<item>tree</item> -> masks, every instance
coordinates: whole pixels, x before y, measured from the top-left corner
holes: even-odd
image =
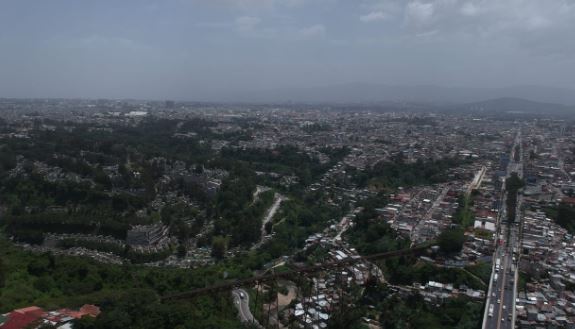
[[[28,264],[28,273],[35,276],[40,276],[50,271],[50,260],[46,257],[40,257]]]
[[[224,258],[226,250],[227,250],[228,239],[222,236],[215,236],[214,238],[213,236],[212,247],[212,256],[217,259],[220,260]]]
[[[39,278],[34,282],[34,288],[40,291],[44,292],[48,292],[54,288],[54,280],[49,276],[43,276]]]
[[[558,225],[562,226],[566,229],[571,233],[575,233],[575,208],[565,203],[561,203],[558,208],[556,221]]]
[[[465,240],[464,230],[460,228],[451,228],[444,231],[440,234],[438,243],[442,251],[446,253],[456,253],[461,251],[463,247]]]
[[[505,182],[505,186],[507,191],[507,196],[506,203],[507,207],[508,223],[515,221],[516,213],[517,200],[517,196],[519,189],[523,188],[525,184],[523,180],[519,178],[518,174],[514,171],[510,176]],[[510,230],[507,232],[510,233]]]
[[[265,225],[265,230],[266,234],[271,234],[273,229],[273,223],[270,221],[268,221]]]
[[[92,317],[88,316],[85,316],[80,319],[74,321],[74,325],[73,328],[78,329],[95,329],[96,327],[95,325],[96,319]]]
[[[204,172],[204,168],[203,165],[199,164],[197,164],[194,169],[193,172],[196,174],[201,174]]]
[[[98,320],[98,324],[99,324],[98,328],[119,329],[129,328],[131,326],[132,322],[130,315],[126,312],[121,310],[115,309],[109,312],[103,312]]]
[[[2,258],[0,258],[0,288],[2,288],[5,286],[6,278],[6,274],[7,272]]]
[[[177,256],[180,258],[182,258],[186,256],[187,252],[186,248],[184,244],[179,244],[178,248],[177,249]]]
[[[522,179],[520,178],[516,172],[512,172],[514,173],[511,173],[510,177],[505,180],[506,188],[507,190],[511,192],[511,191],[516,192],[525,185]]]

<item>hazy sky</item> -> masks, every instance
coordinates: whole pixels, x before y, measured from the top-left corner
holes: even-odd
[[[470,86],[493,87],[530,84],[575,88],[575,0],[0,0],[0,97],[83,97],[213,99],[233,91],[302,87],[361,82],[400,85],[429,84],[445,86]]]

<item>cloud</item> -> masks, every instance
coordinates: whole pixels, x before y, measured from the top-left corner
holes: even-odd
[[[250,38],[269,39],[298,40],[305,40],[319,38],[323,37],[326,33],[326,29],[324,25],[320,24],[300,28],[291,26],[267,26],[262,24],[262,20],[258,17],[250,16],[242,16],[235,19],[234,28],[241,36]]]
[[[480,11],[479,7],[475,5],[476,4],[469,2],[467,2],[463,4],[461,8],[461,12],[464,16],[468,16],[472,17],[477,15],[481,12]]]
[[[359,9],[366,11],[365,15],[360,16],[360,22],[366,23],[382,20],[393,22],[402,22],[397,37],[402,38],[409,37],[420,38],[421,36],[455,42],[461,39],[482,41],[488,43],[499,41],[511,42],[530,51],[538,52],[542,54],[552,49],[554,54],[564,49],[563,53],[567,54],[575,48],[575,38],[570,36],[575,29],[575,1],[563,0],[364,0]]]
[[[201,3],[215,5],[223,5],[236,7],[244,9],[266,8],[283,7],[299,7],[307,4],[310,0],[191,0],[197,3]]]
[[[150,47],[146,45],[124,37],[100,35],[95,34],[93,35],[89,35],[77,38],[55,37],[47,39],[42,41],[42,44],[47,47],[56,47],[64,49],[86,50],[90,51],[99,50],[113,50],[122,52],[127,51],[135,52],[146,51],[151,51]]]
[[[351,4],[345,0],[190,0],[232,5],[240,9],[238,13],[240,17],[231,23],[233,29],[243,37],[293,40],[301,40],[326,36],[326,28],[334,23],[331,18],[323,17],[321,22],[306,27],[310,19],[317,19],[319,9],[330,5],[334,11],[338,8],[351,8],[356,7],[361,14],[355,17],[356,24],[367,24],[385,21],[389,25],[397,24],[397,29],[386,30],[386,40],[421,40],[422,36],[430,40],[450,42],[473,41],[486,43],[503,42],[542,54],[551,50],[556,53],[563,49],[565,54],[575,49],[575,38],[565,37],[575,30],[575,1],[569,0],[361,0]],[[340,29],[335,27],[331,37],[342,38],[336,34]],[[372,36],[343,36],[352,39]],[[379,28],[376,23],[374,29]]]
[[[297,36],[301,39],[312,39],[322,37],[325,35],[326,31],[325,25],[317,24],[312,26],[303,28],[299,30],[298,31]]]
[[[239,32],[250,32],[254,31],[257,26],[261,21],[261,19],[257,17],[247,16],[244,16],[236,18],[235,22],[236,26]]]
[[[406,17],[406,24],[412,24],[416,26],[420,26],[425,25],[429,23],[433,17],[435,8],[433,3],[425,3],[417,1],[408,3],[406,9],[405,13]]]
[[[387,19],[389,17],[384,12],[380,11],[374,11],[364,15],[360,16],[360,21],[367,23],[370,22],[379,21]]]

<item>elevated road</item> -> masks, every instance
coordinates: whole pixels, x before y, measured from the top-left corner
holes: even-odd
[[[230,280],[204,288],[197,289],[182,293],[170,295],[162,297],[162,301],[169,301],[186,299],[190,299],[202,295],[226,291],[232,291],[240,287],[253,285],[256,283],[269,282],[280,279],[294,279],[300,276],[337,268],[345,267],[363,261],[368,261],[368,262],[396,257],[421,254],[436,242],[429,242],[424,244],[409,248],[390,252],[382,253],[366,256],[360,256],[352,257],[339,261],[333,261],[283,272],[263,275],[237,280]]]
[[[501,198],[501,211],[499,212],[497,224],[497,238],[500,243],[497,244],[495,252],[493,256],[493,264],[483,321],[482,329],[510,329],[514,328],[515,315],[515,304],[517,289],[516,289],[518,273],[518,255],[513,254],[515,250],[519,250],[519,238],[518,229],[521,224],[521,208],[522,198],[519,194],[514,222],[508,224],[506,220],[507,215],[506,202],[507,193],[502,193]],[[512,157],[507,169],[506,178],[510,177],[512,173],[516,172],[521,179],[523,177],[521,135],[520,131],[515,139],[515,143],[512,149]],[[519,162],[514,161],[515,146],[519,146]]]

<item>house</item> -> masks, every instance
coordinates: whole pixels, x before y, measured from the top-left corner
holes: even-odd
[[[58,328],[71,328],[70,323],[75,319],[79,319],[85,316],[97,317],[101,312],[98,306],[86,304],[78,310],[63,309],[55,311],[51,311],[47,312],[40,308],[35,306],[15,310],[10,313],[4,318],[0,316],[0,329],[23,329],[42,324],[46,324],[54,326],[58,326]]]
[[[22,329],[27,327],[31,325],[31,324],[40,320],[44,314],[44,310],[40,308],[35,306],[29,307],[15,310],[8,314],[7,319],[0,327],[0,329]]]

